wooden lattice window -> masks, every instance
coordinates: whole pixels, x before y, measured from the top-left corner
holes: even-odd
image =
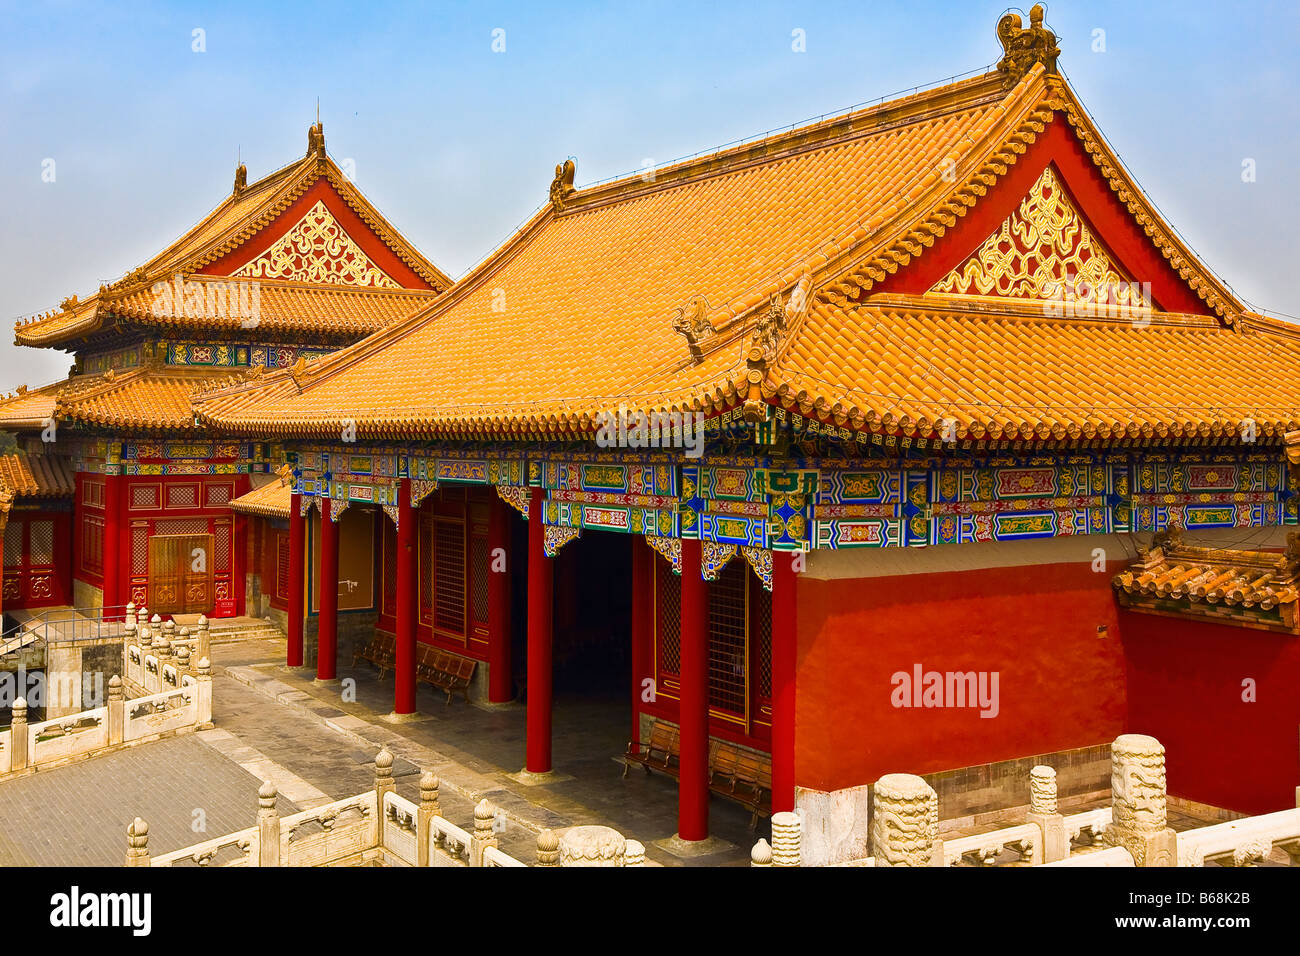
[[[23,548],[24,526],[23,522],[11,520],[5,528],[3,549],[4,557],[4,565],[6,569],[16,569],[23,565]]]
[[[751,618],[750,631],[753,647],[754,680],[756,695],[759,699],[766,702],[770,701],[772,693],[772,606],[771,593],[763,586],[751,586]]]
[[[477,623],[486,623],[489,615],[488,576],[490,572],[489,565],[488,543],[486,536],[475,535],[471,538],[470,549],[471,589],[471,605],[473,620]]]
[[[464,522],[436,516],[433,529],[434,545],[433,569],[434,573],[434,625],[437,630],[447,632],[463,638],[465,634],[466,598]]]
[[[287,533],[276,531],[276,572],[275,593],[278,598],[285,601],[289,600],[290,583],[290,539]]]
[[[752,731],[751,720],[766,722],[762,717],[770,706],[772,645],[771,594],[753,579],[744,560],[732,560],[714,581],[707,583],[709,615],[708,684],[710,709],[715,719],[734,722]],[[669,677],[667,696],[675,697],[676,678],[680,675],[681,634],[680,621],[681,580],[666,561],[656,560],[653,564],[654,573],[655,645],[657,678]]]
[[[98,575],[102,573],[104,530],[104,523],[101,517],[86,514],[83,518],[81,544],[81,564],[84,571]]]
[[[658,668],[659,674],[680,675],[680,622],[681,590],[680,579],[666,562],[656,558],[654,564],[656,580],[655,594],[657,611]]]
[[[432,624],[434,566],[433,557],[433,520],[431,515],[423,514],[420,521],[419,534],[419,558],[420,620],[426,624]]]
[[[54,565],[54,543],[53,522],[48,520],[33,520],[28,523],[29,533],[28,552],[28,565],[34,567],[46,567]]]
[[[396,616],[396,581],[397,535],[390,521],[383,521],[383,601],[385,615]]]
[[[748,614],[747,599],[748,573],[744,562],[734,560],[726,566],[717,579],[707,585],[709,602],[709,704],[715,709],[744,718],[748,712]]]

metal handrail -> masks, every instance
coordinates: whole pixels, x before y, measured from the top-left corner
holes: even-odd
[[[47,644],[52,640],[56,642],[98,638],[104,635],[106,625],[111,625],[115,632],[124,622],[129,605],[118,605],[105,607],[49,609],[0,632],[0,657],[35,644]],[[64,625],[71,625],[70,634]],[[105,620],[106,616],[113,618],[110,622]]]

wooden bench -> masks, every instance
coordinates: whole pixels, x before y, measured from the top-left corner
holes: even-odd
[[[378,670],[378,675],[381,680],[384,676],[386,671],[393,669],[395,665],[395,636],[376,631],[368,642],[363,645],[356,646],[354,650],[353,667],[356,668],[359,662],[363,660],[373,664]]]
[[[447,705],[451,702],[452,694],[459,692],[469,703],[468,690],[476,668],[477,661],[428,645],[420,644],[417,648],[416,671],[417,679],[447,693]]]
[[[756,829],[759,816],[769,817],[771,813],[771,764],[770,757],[737,746],[725,741],[717,740],[712,749],[709,773],[709,784],[711,792],[732,800],[752,810],[750,830]]]
[[[771,762],[769,757],[711,737],[708,758],[708,785],[712,793],[741,804],[752,811],[750,830],[756,829],[758,817],[771,815]],[[679,779],[680,773],[680,729],[666,722],[654,721],[649,743],[629,742],[624,758],[624,778],[633,764],[641,765],[646,772],[657,770]]]
[[[679,772],[680,738],[678,727],[656,720],[652,726],[651,739],[649,745],[640,745],[636,742],[629,742],[625,756],[624,779],[633,763],[642,765],[647,774],[652,768],[677,777]]]

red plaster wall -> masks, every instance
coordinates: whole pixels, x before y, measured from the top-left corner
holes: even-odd
[[[798,583],[798,657],[796,687],[795,784],[825,790],[870,783],[886,772],[927,773],[1108,742],[1125,730],[1125,669],[1109,573],[1093,572],[1086,563],[830,580],[801,577]],[[999,671],[1000,712],[996,718],[980,718],[978,708],[893,708],[891,674],[911,670],[916,662],[931,671]],[[1098,638],[1097,627],[1107,625],[1108,637]]]
[[[1129,688],[1128,727],[1156,737],[1166,746],[1168,792],[1182,797],[1251,814],[1267,813],[1294,806],[1300,778],[1300,637],[1189,620],[1121,611]],[[1250,677],[1256,682],[1256,703],[1244,703],[1242,681]]]

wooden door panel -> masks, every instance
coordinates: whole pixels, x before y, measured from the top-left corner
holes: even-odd
[[[160,613],[210,613],[213,609],[214,594],[213,583],[213,536],[209,534],[152,536],[149,540],[149,589],[151,609]]]

